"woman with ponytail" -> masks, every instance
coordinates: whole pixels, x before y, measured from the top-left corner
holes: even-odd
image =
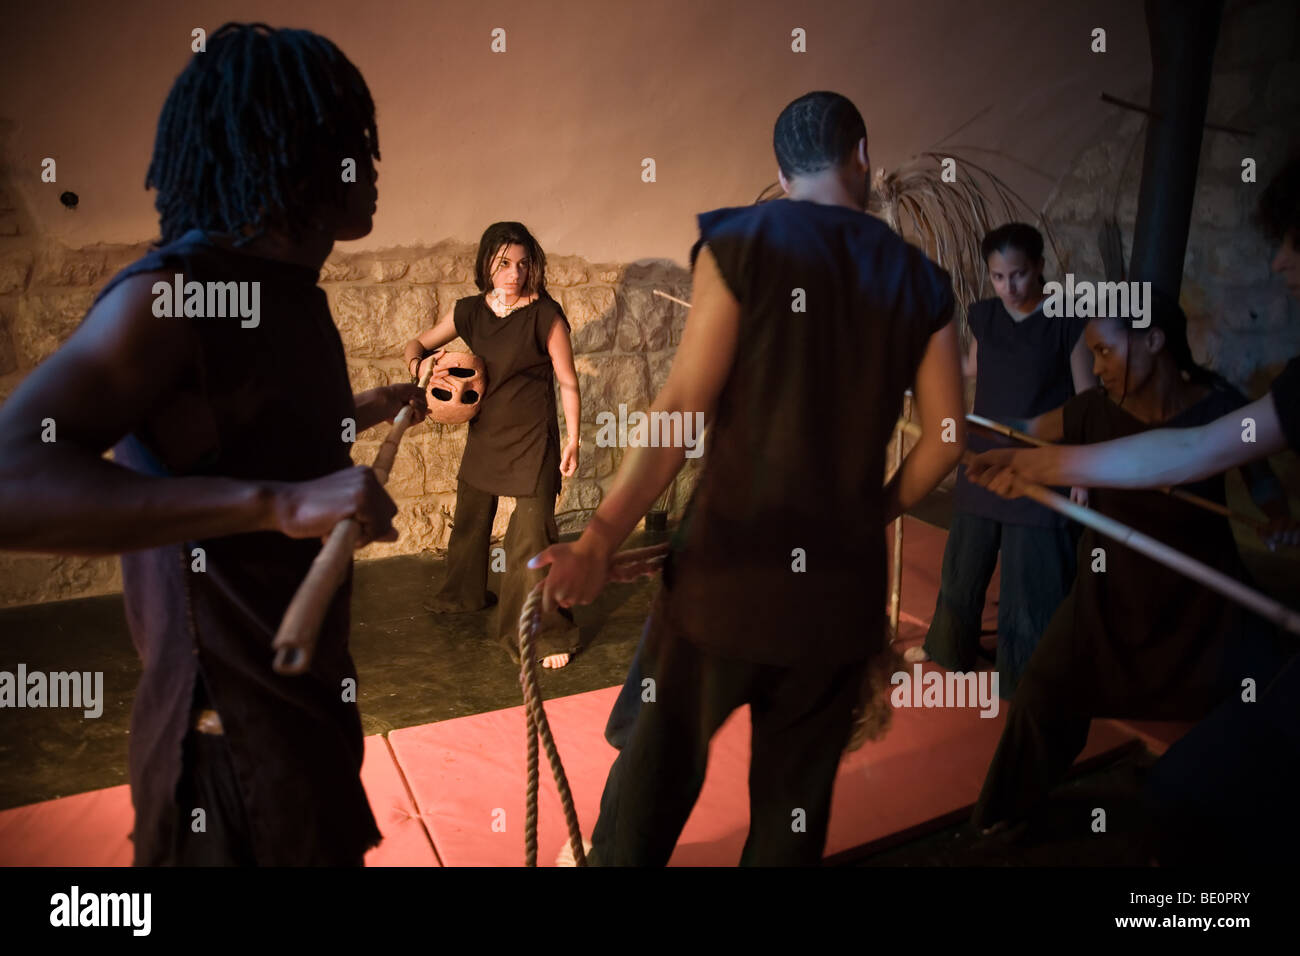
[[[1053,617],[1025,670],[975,812],[975,825],[986,830],[1023,818],[1062,779],[1085,744],[1091,718],[1197,720],[1249,678],[1263,688],[1282,661],[1274,633],[1268,624],[1187,578],[1090,529],[1082,534],[1073,589]],[[1247,404],[1247,398],[1217,375],[1195,364],[1186,337],[1186,318],[1174,299],[1155,293],[1150,327],[1136,330],[1120,319],[1092,319],[1084,333],[1101,386],[1075,396],[1058,409],[1020,424],[1025,431],[1053,442],[1088,445],[1161,427],[1196,427]],[[1156,490],[1090,489],[1090,506],[1225,573],[1246,579],[1228,520]],[[1255,502],[1270,515],[1287,510],[1284,490],[1263,462],[1243,468]],[[1184,487],[1221,505],[1225,499],[1222,474]]]

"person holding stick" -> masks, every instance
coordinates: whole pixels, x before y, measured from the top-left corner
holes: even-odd
[[[368,468],[351,465],[349,435],[393,419],[405,405],[420,421],[426,404],[417,386],[397,385],[352,395],[341,341],[316,278],[335,241],[367,236],[376,206],[378,145],[373,102],[362,76],[332,42],[311,32],[229,22],[214,32],[178,77],[164,105],[146,184],[156,188],[162,230],[158,247],[110,279],[69,341],[31,373],[0,410],[0,548],[84,556],[120,553],[127,619],[144,667],[131,720],[129,757],[136,865],[357,865],[381,838],[360,780],[364,741],[353,688],[357,675],[348,650],[350,577],[329,606],[310,673],[290,678],[273,673],[271,644],[281,617],[332,528],[349,517],[360,521],[363,543],[395,540],[395,506]],[[238,317],[204,316],[203,298],[164,318],[157,290],[182,281],[256,290],[263,316],[248,325]],[[359,168],[355,183],[341,183],[340,164],[350,158]]]
[[[1147,806],[1156,834],[1155,854],[1164,862],[1263,862],[1286,858],[1300,850],[1300,827],[1293,807],[1300,786],[1300,656],[1293,659],[1261,693],[1235,693],[1169,749],[1152,770],[1147,783]],[[1151,430],[1093,445],[999,450],[981,453],[968,469],[972,479],[1002,496],[1022,495],[1026,482],[1083,482],[1093,487],[1138,488],[1186,484],[1285,450],[1300,451],[1300,356],[1290,360],[1264,397],[1198,427]],[[1267,238],[1278,246],[1271,264],[1294,300],[1300,301],[1300,158],[1298,154],[1283,165],[1261,196],[1256,216]],[[1271,547],[1300,544],[1300,525],[1279,519],[1266,537]]]
[[[475,275],[480,294],[459,299],[436,324],[406,344],[405,357],[414,375],[424,357],[459,336],[486,365],[487,388],[477,415],[471,422],[458,476],[455,514],[448,548],[447,575],[427,609],[439,613],[475,611],[492,605],[493,597],[487,590],[490,536],[499,496],[514,496],[515,506],[505,537],[505,575],[501,597],[491,628],[497,642],[519,664],[519,618],[525,597],[543,575],[526,567],[528,559],[560,538],[553,513],[563,477],[572,477],[578,469],[581,402],[567,317],[545,289],[546,256],[537,241],[521,222],[497,222],[486,228],[479,243]],[[578,648],[579,633],[568,608],[544,613],[536,646],[544,668],[565,667]],[[555,404],[555,382],[558,377],[568,438],[561,446]]]
[[[710,739],[732,711],[748,703],[753,724],[749,834],[741,864],[816,865],[824,850],[833,785],[869,661],[886,651],[884,526],[927,494],[953,466],[964,448],[964,423],[951,283],[947,274],[865,211],[871,181],[865,126],[856,106],[838,93],[812,92],[787,105],[775,123],[774,146],[787,199],[701,214],[699,240],[692,250],[693,302],[668,380],[654,401],[653,412],[704,414],[711,430],[704,470],[667,559],[642,648],[642,668],[657,689],[654,701],[642,704],[606,783],[589,860],[594,865],[666,865],[704,781]],[[685,462],[682,447],[631,448],[610,490],[578,542],[553,545],[531,562],[547,568],[543,603],[562,606],[591,603],[607,580],[610,557]],[[907,387],[913,383],[923,434],[887,487],[883,487],[886,450]]]
[[[1291,359],[1265,396],[1219,419],[1195,428],[1153,431],[1088,446],[1060,446],[1037,449],[995,449],[977,455],[970,472],[973,480],[1003,496],[1017,496],[1016,476],[1038,483],[1077,481],[1093,487],[1144,488],[1190,483],[1290,448],[1300,450],[1300,355]],[[1270,268],[1282,279],[1291,299],[1300,304],[1300,153],[1294,154],[1282,167],[1261,195],[1255,217],[1266,238],[1278,247]]]
[[[1001,567],[996,666],[1000,696],[1011,697],[1036,643],[1068,589],[1075,567],[1075,533],[1064,518],[1032,501],[1007,501],[967,481],[964,467],[959,467],[954,494],[954,512],[944,551],[939,594],[923,646],[908,648],[904,659],[912,663],[931,659],[947,669],[966,671],[976,666],[985,596],[1000,554]],[[988,232],[980,247],[997,297],[972,304],[967,319],[973,337],[964,371],[976,379],[974,413],[1001,420],[1032,417],[1062,404],[1071,395],[1095,385],[1081,333],[1086,320],[1043,314],[1043,237],[1028,224],[1012,222]],[[987,438],[971,433],[972,451],[991,447]]]
[[[1088,528],[1081,539],[1075,585],[1054,616],[1028,664],[974,813],[974,824],[984,831],[1024,819],[1062,778],[1084,746],[1091,718],[1199,719],[1247,677],[1261,684],[1271,679],[1284,659],[1284,649],[1267,623],[1180,573]],[[1133,330],[1121,319],[1092,319],[1084,332],[1101,384],[1029,423],[1009,423],[1036,437],[1082,444],[1139,432],[1155,425],[1197,426],[1246,403],[1244,396],[1193,362],[1185,338],[1186,319],[1176,302],[1157,291],[1152,297],[1150,329]],[[1226,518],[1160,492],[1090,490],[1091,507],[1240,581],[1248,578]],[[1271,512],[1287,508],[1280,484],[1267,468],[1253,469],[1248,479],[1260,505]],[[1219,476],[1187,489],[1217,504],[1224,504],[1223,478]]]

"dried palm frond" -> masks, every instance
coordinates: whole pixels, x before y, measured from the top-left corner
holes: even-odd
[[[1053,257],[1060,262],[1060,254],[1049,220],[1033,210],[1019,195],[985,167],[956,155],[924,151],[891,171],[877,170],[873,179],[868,211],[882,219],[896,232],[925,251],[927,255],[950,273],[953,283],[963,353],[968,348],[970,336],[966,320],[966,307],[984,296],[988,279],[980,251],[981,238],[991,229],[1010,221],[1025,221],[1038,226]],[[955,183],[942,181],[942,160],[957,159],[957,177]],[[778,182],[763,190],[756,202],[778,198],[784,193]]]
[[[885,737],[892,724],[893,710],[891,694],[894,685],[892,678],[895,673],[906,672],[906,664],[891,642],[886,642],[877,654],[872,657],[863,676],[858,698],[853,713],[852,729],[845,753],[856,751],[869,741],[878,741]]]

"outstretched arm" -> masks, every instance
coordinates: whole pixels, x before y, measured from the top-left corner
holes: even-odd
[[[152,315],[153,282],[170,280],[170,275],[145,273],[125,280],[93,308],[67,342],[28,376],[0,410],[0,549],[75,555],[106,555],[183,541],[263,530],[278,530],[295,538],[326,535],[337,521],[355,514],[363,523],[363,541],[390,534],[394,507],[368,468],[348,469],[312,482],[291,483],[206,477],[160,478],[143,475],[103,458],[104,452],[147,420],[152,411],[171,398],[192,368],[197,346],[185,321]],[[45,420],[53,420],[54,441],[42,441]]]
[[[611,488],[577,543],[553,545],[532,560],[529,567],[552,566],[546,580],[543,603],[546,608],[591,603],[604,585],[609,558],[681,468],[686,453],[682,447],[630,447]],[[697,257],[693,286],[693,301],[667,381],[657,396],[650,411],[691,415],[701,411],[709,422],[735,356],[741,308],[722,278],[715,258],[706,243]]]
[[[1060,442],[1064,437],[1064,429],[1063,406],[1056,408],[1030,419],[1018,419],[1005,416],[996,420],[1001,423],[1030,436],[1048,442]]]
[[[1096,487],[1139,488],[1162,487],[1189,483],[1285,449],[1286,442],[1271,394],[1205,425],[1187,429],[1161,429],[1102,443],[1080,446],[1058,446],[1035,449],[999,449],[980,454],[967,473],[970,478],[999,493],[1014,498],[1014,483],[1008,483],[1004,474],[1007,470],[1024,479],[1044,485],[1077,484]],[[1244,419],[1254,420],[1254,442],[1248,441]]]

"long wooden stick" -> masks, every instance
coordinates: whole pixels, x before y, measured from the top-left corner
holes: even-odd
[[[1120,522],[1078,505],[1038,484],[1019,478],[1026,496],[1049,508],[1128,546],[1161,564],[1185,575],[1280,626],[1291,633],[1300,635],[1300,613],[1211,567]],[[921,434],[920,426],[905,421],[900,427],[914,434]],[[963,453],[962,462],[969,465],[975,456],[968,450]]]
[[[1179,488],[1164,487],[1156,489],[1194,505],[1258,530],[1262,530],[1269,526],[1266,522],[1238,512],[1211,500]],[[1019,431],[996,421],[974,414],[967,414],[966,419],[968,423],[1018,441],[1039,447],[1052,447],[1053,443]]]
[[[897,640],[898,636],[901,612],[902,563],[903,549],[903,517],[901,513],[894,522],[893,538],[890,599],[888,608],[891,640]],[[903,459],[904,431],[900,429],[895,432],[895,475],[902,466]],[[905,395],[903,402],[903,422],[910,421],[911,413],[910,404],[911,400],[910,395]]]
[[[653,290],[653,294],[669,300],[676,303],[689,308],[691,307],[691,303],[656,289],[657,290]]]
[[[325,615],[352,562],[361,529],[360,523],[354,518],[347,518],[337,523],[314,561],[286,611],[272,646],[276,653],[273,665],[274,672],[284,675],[300,675],[309,669]],[[413,411],[408,404],[399,411],[387,436],[380,448],[372,467],[381,485],[386,484],[401,438],[413,419]],[[418,384],[426,390],[437,363],[432,361]]]

